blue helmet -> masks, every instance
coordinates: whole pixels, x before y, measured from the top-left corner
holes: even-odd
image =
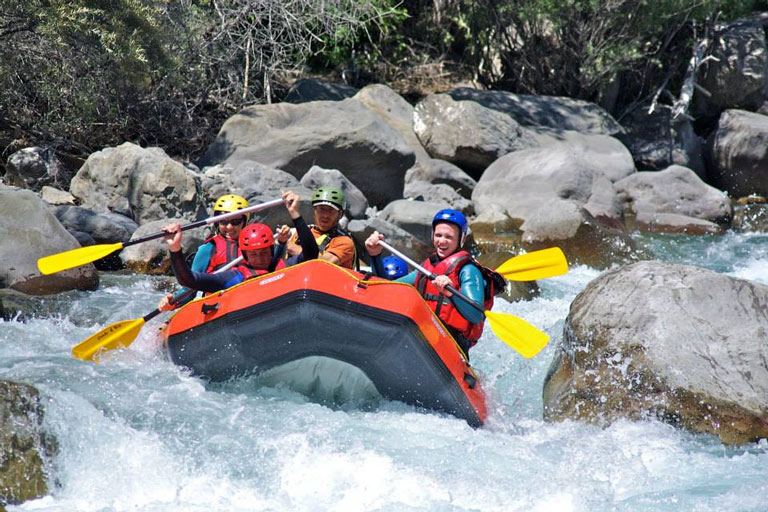
[[[461,240],[462,245],[467,234],[468,228],[468,222],[465,216],[460,211],[453,209],[442,209],[433,217],[432,226],[433,232],[436,225],[441,222],[447,222],[456,225],[460,228]]]
[[[396,256],[391,255],[383,258],[382,263],[385,273],[385,277],[390,280],[396,279],[405,275],[408,273],[408,266],[404,260]]]

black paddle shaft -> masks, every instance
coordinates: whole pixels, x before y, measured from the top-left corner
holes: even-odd
[[[417,263],[407,256],[384,241],[379,241],[379,244],[401,258],[412,266],[418,271],[424,274],[428,279],[433,280],[438,276]],[[450,292],[469,304],[477,310],[485,314],[485,309],[481,306],[477,304],[468,297],[457,290],[448,284],[445,288]]]
[[[197,290],[193,289],[189,289],[179,296],[172,296],[169,302],[172,306],[197,293]],[[239,256],[220,269],[213,273],[220,273],[233,267],[243,261],[243,257]],[[143,317],[144,322],[147,322],[162,312],[160,309],[156,309]]]
[[[161,231],[156,233],[125,242],[122,247],[126,247],[142,243],[156,239],[161,238],[169,234],[167,231]],[[203,226],[208,223],[207,219],[180,226],[180,230],[183,231]]]
[[[170,300],[169,303],[173,305],[185,299],[191,295],[195,294],[198,290],[190,289],[178,297],[173,296]],[[144,322],[147,322],[162,312],[160,309],[156,309],[151,312],[143,317]]]
[[[188,224],[180,226],[180,230],[184,231],[231,218],[235,218],[249,213],[259,211],[283,203],[282,199],[277,199],[231,212],[221,214]],[[126,247],[160,238],[170,234],[164,230],[156,233],[142,237],[123,243],[123,247]]]
[[[448,291],[457,296],[480,312],[485,313],[485,309],[473,301],[468,297],[449,285],[445,287]]]

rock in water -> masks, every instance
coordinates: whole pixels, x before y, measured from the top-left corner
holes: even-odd
[[[652,261],[645,261],[607,272],[593,281],[574,299],[566,322],[561,350],[552,365],[544,386],[545,420],[579,419],[604,425],[621,418],[640,419],[652,417],[698,432],[714,434],[727,444],[738,444],[768,437],[768,287],[695,267]]]

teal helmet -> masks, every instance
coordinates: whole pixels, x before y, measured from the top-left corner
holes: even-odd
[[[336,187],[326,186],[321,186],[313,192],[311,201],[313,206],[324,205],[330,206],[338,210],[343,211],[346,209],[346,202],[344,194],[342,190]]]

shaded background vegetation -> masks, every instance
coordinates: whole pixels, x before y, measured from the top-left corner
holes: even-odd
[[[619,118],[631,106],[648,100],[663,82],[672,93],[678,88],[695,42],[708,26],[767,8],[762,0],[309,0],[3,0],[0,7],[0,163],[21,147],[40,144],[55,149],[66,164],[75,167],[94,150],[128,141],[163,147],[170,155],[195,160],[213,138],[224,120],[247,104],[279,101],[296,77],[313,73],[360,87],[372,82],[387,83],[410,100],[463,83],[521,93],[563,95],[598,102]]]

